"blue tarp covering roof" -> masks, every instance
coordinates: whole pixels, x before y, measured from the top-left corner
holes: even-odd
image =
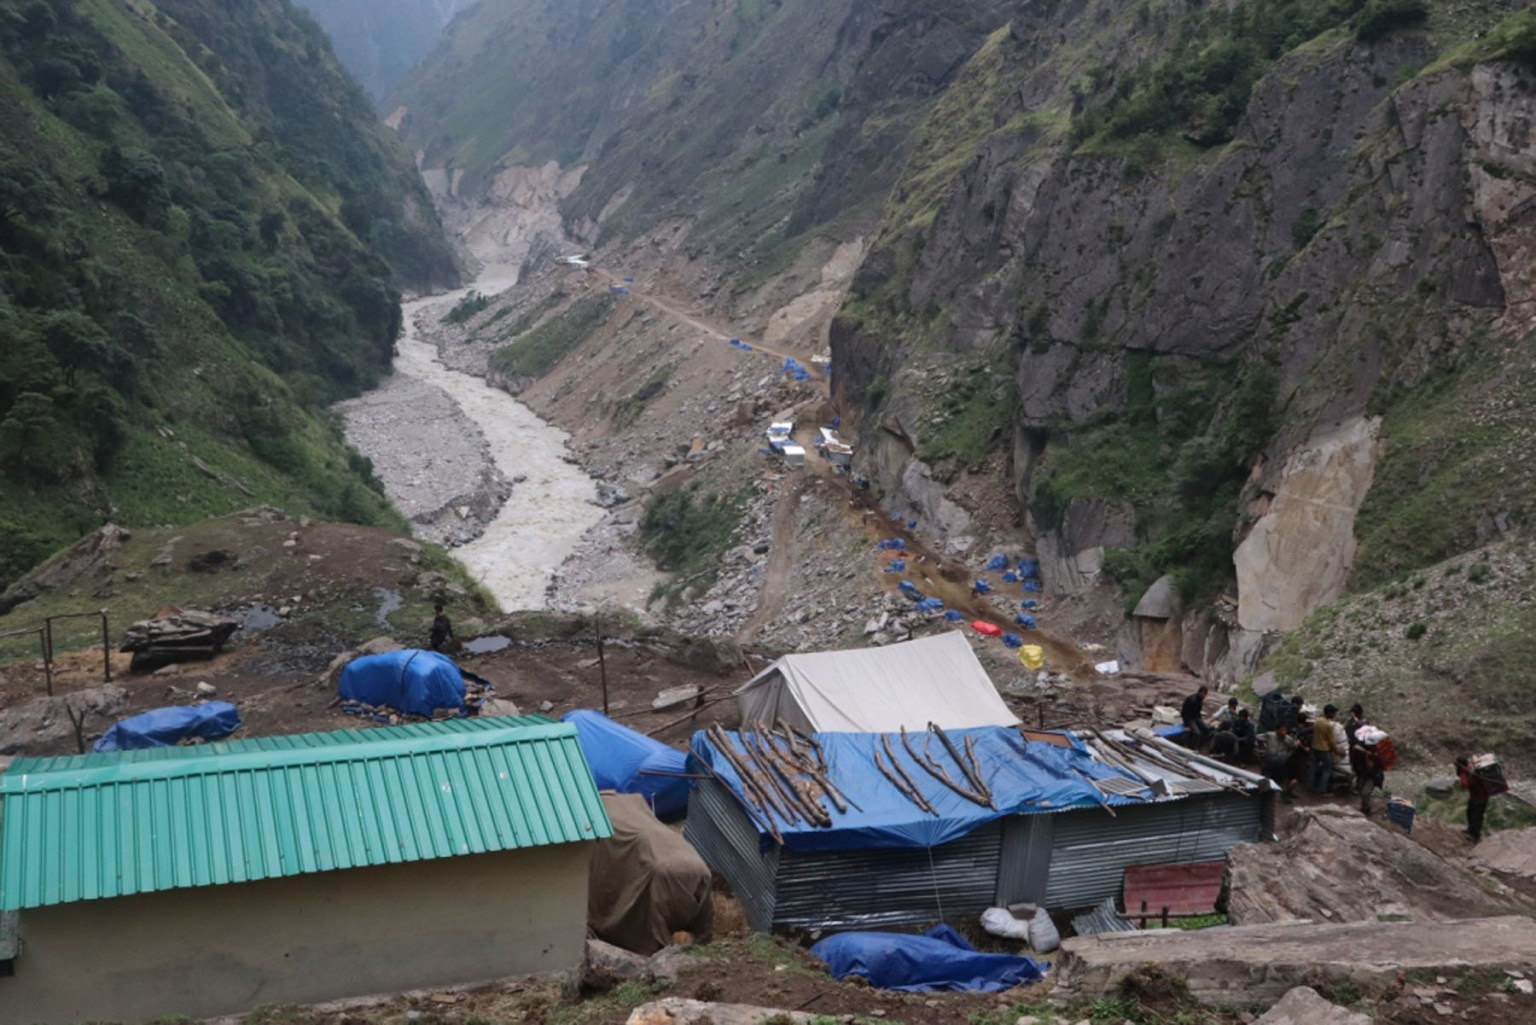
[[[404,649],[356,659],[344,668],[338,684],[338,692],[342,702],[394,708],[406,713],[431,718],[436,710],[447,708],[462,712],[465,706],[465,686],[461,671],[453,660],[440,653],[416,649]]]
[[[194,706],[181,706],[152,709],[115,723],[93,745],[94,752],[111,752],[170,746],[186,739],[216,740],[231,734],[243,724],[236,706],[228,702],[214,701]]]
[[[685,817],[690,781],[676,776],[686,772],[686,754],[613,721],[595,710],[575,710],[561,717],[576,727],[579,742],[599,788],[643,796],[661,821],[674,821]],[[673,776],[661,776],[654,773],[669,773]]]
[[[990,726],[945,731],[962,752],[968,737],[973,739],[982,777],[992,791],[996,809],[986,808],[954,792],[918,764],[905,749],[899,734],[889,734],[891,750],[906,773],[938,814],[927,814],[899,790],[873,762],[876,750],[886,760],[880,733],[818,733],[829,776],[851,805],[843,814],[823,801],[832,821],[830,828],[787,822],[772,812],[753,811],[756,816],[771,814],[788,850],[814,851],[935,846],[960,837],[986,823],[1008,815],[1062,810],[1067,808],[1141,803],[1135,798],[1103,794],[1089,780],[1134,777],[1095,761],[1075,737],[1070,748],[1040,741],[1028,742],[1014,729]],[[690,753],[742,797],[742,784],[726,757],[716,750],[703,731],[693,735]],[[937,739],[927,745],[927,753],[954,778],[964,778]],[[925,731],[908,732],[913,747],[923,753]],[[726,734],[739,754],[744,749],[737,733]]]
[[[877,988],[910,992],[949,991],[997,992],[1044,978],[1046,969],[1031,958],[1004,954],[980,954],[951,926],[940,924],[921,936],[874,932],[848,932],[823,939],[812,947],[810,953],[825,962],[834,978],[841,980],[851,975],[861,977]]]

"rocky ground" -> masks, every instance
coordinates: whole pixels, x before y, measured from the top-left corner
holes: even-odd
[[[396,372],[367,394],[336,405],[345,422],[348,442],[370,460],[393,506],[410,521],[417,538],[451,546],[479,537],[510,494],[514,484],[497,469],[483,434],[445,391],[408,373]]]

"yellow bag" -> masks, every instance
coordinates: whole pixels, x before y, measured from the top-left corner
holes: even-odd
[[[1019,651],[1019,660],[1027,669],[1038,670],[1043,666],[1045,658],[1043,648],[1037,645],[1023,645]]]

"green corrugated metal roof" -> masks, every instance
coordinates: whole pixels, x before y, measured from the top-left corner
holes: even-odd
[[[0,911],[68,902],[589,840],[611,835],[611,827],[572,725],[532,717],[473,719],[48,759],[17,759],[0,777]]]

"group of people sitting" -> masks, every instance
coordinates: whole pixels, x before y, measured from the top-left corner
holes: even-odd
[[[1361,812],[1372,815],[1372,796],[1384,783],[1384,774],[1395,758],[1387,734],[1366,722],[1362,705],[1353,705],[1346,720],[1339,722],[1337,706],[1328,703],[1319,713],[1310,712],[1298,695],[1268,711],[1267,729],[1261,732],[1248,709],[1231,697],[1209,722],[1203,712],[1209,689],[1203,686],[1184,700],[1181,712],[1186,744],[1236,765],[1259,763],[1262,773],[1280,786],[1282,800],[1290,802],[1303,784],[1314,794],[1329,794],[1344,786],[1359,797]]]

